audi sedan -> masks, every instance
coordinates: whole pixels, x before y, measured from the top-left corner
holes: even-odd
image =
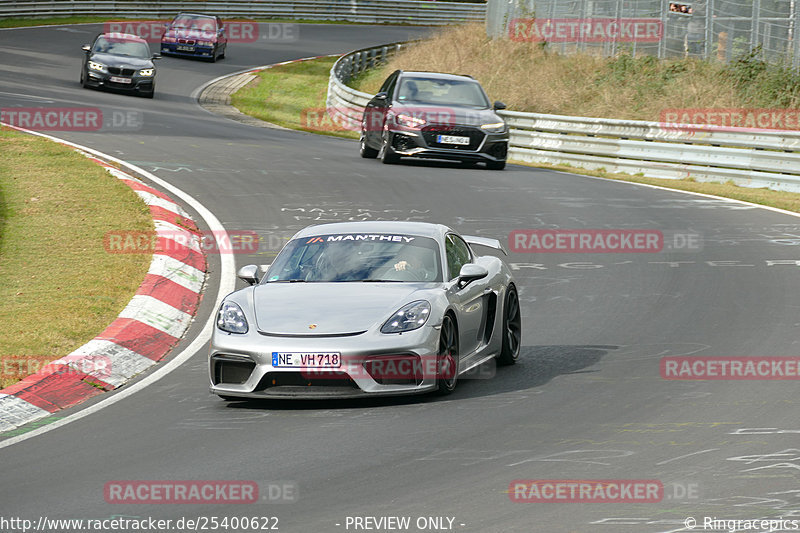
[[[310,399],[412,394],[429,392],[452,393],[460,376],[491,377],[496,364],[512,365],[519,358],[522,328],[518,293],[510,269],[498,256],[476,254],[473,245],[502,251],[502,245],[495,239],[462,236],[444,225],[417,222],[369,221],[318,225],[301,230],[285,246],[262,277],[258,265],[242,266],[237,275],[250,285],[227,296],[219,308],[210,346],[209,371],[212,392],[226,400],[249,398],[287,398]]]
[[[97,36],[91,45],[81,47],[85,54],[80,75],[80,82],[84,88],[108,88],[132,92],[150,98],[154,96],[156,72],[153,60],[161,59],[159,55],[151,53],[148,43],[143,39],[135,35],[122,33],[105,33]]]
[[[368,102],[362,118],[360,142],[360,155],[365,158],[379,157],[383,163],[394,163],[405,157],[444,159],[465,162],[484,162],[489,169],[501,170],[505,167],[509,140],[509,127],[496,112],[507,107],[500,101],[491,104],[479,82],[469,76],[427,72],[409,72],[397,70],[387,78],[376,95]]]

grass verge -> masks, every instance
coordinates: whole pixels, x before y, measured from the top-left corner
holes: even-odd
[[[322,58],[282,65],[261,71],[252,82],[232,95],[231,101],[234,106],[244,113],[283,127],[310,132],[357,139],[359,134],[345,129],[334,123],[326,113],[326,102],[329,72],[337,57]]]
[[[0,350],[0,389],[40,369],[46,363],[69,354],[99,333],[112,322],[138,289],[151,261],[150,254],[110,254],[104,249],[104,234],[117,230],[152,231],[153,226],[149,211],[132,190],[97,164],[69,148],[42,138],[14,132],[4,128],[0,130],[0,245]]]

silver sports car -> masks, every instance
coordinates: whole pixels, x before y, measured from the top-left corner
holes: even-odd
[[[261,398],[332,398],[423,393],[433,390],[445,395],[453,391],[460,375],[495,364],[513,365],[520,355],[521,319],[517,290],[509,268],[499,257],[476,255],[471,246],[478,245],[504,251],[500,243],[493,239],[461,236],[446,226],[419,222],[371,221],[316,225],[298,232],[283,248],[262,278],[257,264],[241,267],[237,276],[251,285],[226,296],[218,312],[209,353],[210,390],[224,399]]]

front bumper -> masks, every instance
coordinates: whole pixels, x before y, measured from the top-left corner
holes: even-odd
[[[161,42],[161,54],[189,57],[200,57],[209,58],[213,56],[214,52],[214,46],[201,46],[194,44],[172,43],[167,43]]]
[[[368,396],[417,394],[433,390],[436,386],[436,353],[439,341],[439,327],[425,324],[422,328],[401,334],[383,334],[370,331],[359,335],[328,337],[280,337],[263,334],[253,330],[243,335],[225,333],[215,328],[209,354],[209,374],[212,393],[228,397],[255,398],[293,398],[304,399],[349,398]],[[312,353],[335,352],[341,354],[341,367],[334,370],[284,368],[273,366],[273,352],[299,352]],[[398,371],[388,373],[389,367]]]
[[[104,87],[119,90],[144,93],[150,93],[154,91],[155,83],[155,75],[146,77],[137,74],[131,75],[114,74],[104,71],[99,71],[91,69],[86,69],[85,78],[89,86],[94,87]],[[131,79],[130,83],[122,83],[118,81],[113,81],[112,78],[123,79]]]
[[[507,156],[509,137],[508,131],[501,133],[486,133],[475,127],[457,126],[445,129],[431,129],[425,128],[418,130],[407,128],[393,128],[389,130],[389,141],[395,153],[400,156],[475,162],[488,161],[505,161]],[[439,134],[469,137],[470,141],[469,145],[449,145],[436,142]]]

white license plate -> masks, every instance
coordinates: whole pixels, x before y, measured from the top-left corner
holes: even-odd
[[[195,49],[195,47],[193,46],[177,45],[176,49],[178,50],[176,51],[182,51],[193,52]]]
[[[110,79],[111,82],[127,84],[129,84],[133,81],[129,78],[128,78],[112,76]]]
[[[337,352],[272,352],[272,366],[278,368],[341,368],[341,354]]]
[[[437,143],[442,144],[467,145],[471,144],[470,143],[470,138],[463,136],[437,135]]]

